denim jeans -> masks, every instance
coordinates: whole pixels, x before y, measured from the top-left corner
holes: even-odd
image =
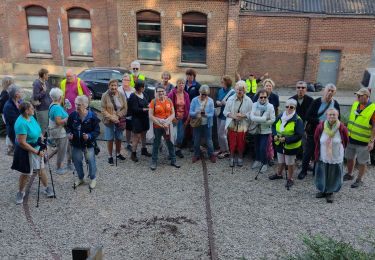
[[[267,145],[269,134],[257,134],[259,135],[255,135],[255,145],[256,157],[256,161],[259,161],[264,164],[267,164],[267,153],[266,155],[267,149]]]
[[[77,148],[72,146],[72,157],[74,165],[78,175],[79,179],[83,179],[84,177],[83,162],[83,156],[85,156],[85,160],[86,160],[89,167],[89,173],[88,173],[91,180],[95,179],[96,177],[96,170],[97,172],[96,163],[94,150],[93,146],[92,148],[87,148],[87,150],[82,150],[81,148]]]
[[[203,137],[205,138],[208,150],[208,155],[209,157],[214,154],[213,153],[214,151],[212,137],[212,127],[207,127],[207,125],[201,125],[201,126],[193,128],[194,149],[194,156],[196,157],[200,157],[200,150],[201,138]]]
[[[178,120],[177,125],[177,133],[176,144],[177,146],[181,146],[182,145],[185,133],[184,124],[184,120],[180,119],[182,120]]]
[[[154,128],[154,138],[152,152],[152,161],[156,163],[158,159],[158,155],[159,149],[161,142],[161,137],[163,136],[166,142],[168,148],[169,154],[170,159],[172,163],[175,163],[176,161],[175,149],[170,139],[170,136],[167,136],[164,129],[162,128]]]

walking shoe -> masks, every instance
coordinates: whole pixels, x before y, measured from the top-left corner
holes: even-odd
[[[198,162],[197,161],[201,158],[198,157],[193,156],[192,159],[192,163]]]
[[[122,161],[126,159],[122,154],[118,154],[117,157],[117,159],[122,160]]]
[[[73,164],[74,163],[68,163],[67,168],[68,171],[74,171],[75,169],[75,168]]]
[[[217,155],[218,160],[219,159],[223,159],[229,157],[230,153],[226,152],[221,152],[221,153]]]
[[[42,193],[46,195],[48,198],[53,198],[55,195],[52,188],[48,186],[46,189],[42,190]]]
[[[129,152],[132,152],[132,147],[129,143],[126,148]]]
[[[213,163],[216,163],[216,156],[215,155],[211,155],[210,157],[210,161]]]
[[[268,170],[268,166],[265,164],[261,167],[260,172],[262,173],[266,172]]]
[[[108,163],[111,165],[114,165],[114,161],[113,157],[109,157],[108,159]]]
[[[176,162],[171,162],[171,164],[170,165],[175,167],[176,168],[180,168],[181,166]]]
[[[135,162],[138,162],[138,158],[137,157],[136,152],[132,152],[131,155],[131,160]]]
[[[301,171],[298,175],[298,179],[301,180],[302,180],[306,177],[307,173],[306,171]]]
[[[274,174],[270,176],[269,175],[269,180],[272,180],[283,179],[283,176],[282,175]]]
[[[307,170],[311,172],[315,171],[314,170],[314,166],[309,164],[308,169]]]
[[[343,181],[353,180],[354,178],[351,174],[347,173],[343,176]]]
[[[361,186],[363,186],[363,181],[362,181],[358,179],[356,179],[356,180],[351,186],[351,188],[357,188]]]
[[[243,159],[239,158],[237,160],[237,165],[238,167],[242,167],[243,165]]]
[[[230,158],[230,162],[229,165],[230,167],[234,167],[235,166],[234,163],[235,165],[234,158]]]
[[[142,148],[141,151],[141,155],[143,155],[147,157],[151,157],[153,155],[147,151],[147,148]]]
[[[154,171],[154,169],[155,171],[157,167],[157,163],[155,162],[151,162],[150,169]]]
[[[319,192],[315,194],[317,195],[314,197],[319,198],[323,198],[327,196],[329,194],[327,194],[323,192]]]
[[[326,202],[329,203],[333,203],[334,199],[334,197],[333,193],[327,193],[326,196]]]
[[[74,186],[77,187],[83,184],[84,184],[84,180],[82,179],[78,179],[74,182]]]
[[[181,151],[182,150],[177,150],[175,154],[177,155],[175,156],[178,156],[180,158],[184,158],[184,156]]]
[[[293,186],[294,182],[292,179],[287,179],[285,186],[287,188],[291,188],[289,187]]]
[[[90,189],[94,189],[96,186],[96,179],[92,179],[90,182],[89,187]]]
[[[59,168],[56,170],[56,174],[60,175],[64,175],[67,171],[67,169],[65,168]]]
[[[23,203],[23,199],[25,195],[25,192],[18,192],[16,195],[16,205],[22,204]]]
[[[254,161],[254,162],[251,167],[251,169],[255,169],[261,166],[261,162],[257,161]]]

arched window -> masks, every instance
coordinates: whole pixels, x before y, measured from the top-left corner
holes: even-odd
[[[206,63],[207,27],[207,19],[206,15],[201,13],[195,12],[191,12],[183,14],[182,19],[183,24],[182,33],[182,46],[181,61],[183,62],[202,63]]]
[[[30,52],[33,53],[38,53],[51,54],[51,48],[49,31],[47,11],[43,7],[37,6],[30,6],[25,8],[27,19],[27,24],[29,40]]]
[[[69,31],[70,45],[71,55],[76,56],[93,56],[92,47],[92,42],[91,25],[90,14],[87,10],[80,8],[72,8],[67,11],[68,17],[68,25]]]
[[[138,59],[160,61],[161,57],[161,41],[160,18],[160,14],[156,12],[150,11],[142,11],[137,13],[137,39]]]

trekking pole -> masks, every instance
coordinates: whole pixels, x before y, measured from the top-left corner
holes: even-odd
[[[260,175],[261,170],[264,165],[264,164],[262,161],[261,166],[258,171],[257,175],[255,176],[255,180],[259,179],[258,178],[259,173]]]
[[[36,207],[39,207],[40,191],[40,185],[41,179],[38,173],[38,190],[37,199],[37,203]]]
[[[49,160],[48,151],[49,150],[46,150],[46,154],[45,155],[47,162],[48,166],[51,179],[52,189],[53,187],[54,198],[56,198],[56,196],[54,184],[52,173],[52,172]],[[45,139],[45,145],[47,148],[47,139]]]

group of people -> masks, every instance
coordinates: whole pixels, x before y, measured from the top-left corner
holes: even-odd
[[[231,77],[226,75],[221,78],[221,87],[217,92],[215,102],[210,96],[209,85],[201,85],[196,79],[196,71],[190,68],[186,72],[186,78],[177,79],[175,87],[171,82],[170,72],[162,72],[160,83],[155,88],[155,98],[151,99],[145,92],[145,77],[140,70],[140,62],[131,62],[131,73],[125,73],[120,83],[116,79],[109,80],[108,89],[101,97],[101,111],[104,128],[104,137],[107,143],[108,163],[114,165],[114,160],[126,160],[121,151],[122,140],[126,139],[126,148],[131,154],[131,160],[138,163],[137,148],[141,143],[141,155],[151,157],[150,170],[157,170],[159,153],[164,142],[168,150],[168,158],[172,167],[181,168],[175,157],[184,158],[182,147],[192,141],[193,164],[202,158],[202,140],[206,144],[209,159],[213,164],[218,159],[228,158],[230,167],[243,167],[248,136],[253,137],[255,158],[251,168],[265,173],[275,157],[278,163],[277,172],[269,176],[270,180],[283,179],[283,171],[288,170],[285,186],[289,189],[294,183],[296,156],[302,154],[302,167],[297,179],[304,179],[313,161],[317,191],[316,198],[326,198],[327,202],[333,202],[333,193],[339,191],[343,181],[354,179],[353,171],[356,160],[359,165],[359,175],[350,187],[355,188],[362,186],[367,164],[370,160],[369,152],[373,149],[375,137],[375,105],[369,101],[370,93],[365,87],[356,92],[358,100],[353,104],[347,127],[340,120],[340,106],[334,98],[336,87],[332,84],[326,84],[322,97],[315,99],[307,95],[307,84],[301,80],[296,83],[296,94],[286,101],[284,111],[279,113],[280,98],[272,91],[276,84],[265,74],[257,80],[253,74],[242,80],[236,75],[237,81],[234,85]],[[49,198],[54,196],[45,173],[45,146],[46,140],[57,148],[56,173],[63,174],[69,171],[76,171],[75,187],[84,183],[83,159],[88,167],[91,189],[95,188],[97,167],[95,159],[96,143],[100,130],[98,116],[89,108],[90,92],[85,83],[70,70],[66,71],[66,79],[62,80],[59,88],[51,88],[48,83],[48,70],[40,69],[38,78],[33,84],[33,93],[30,102],[23,101],[23,92],[10,77],[5,77],[2,82],[3,90],[0,97],[2,116],[6,125],[8,150],[14,149],[13,169],[21,172],[16,200],[17,204],[22,203],[28,176],[37,171],[44,187],[43,191]],[[216,116],[219,151],[214,151],[212,132]],[[146,146],[146,134],[153,136],[152,153],[148,152]],[[344,176],[343,169],[344,153],[347,160],[348,171]],[[28,164],[19,164],[25,154],[29,157]]]

